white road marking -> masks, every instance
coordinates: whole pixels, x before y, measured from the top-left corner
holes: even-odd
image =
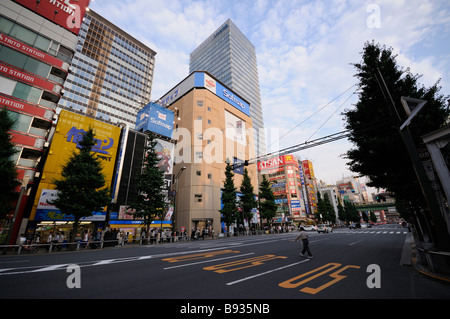
[[[232,285],[248,280],[265,275],[276,271],[280,270],[297,265],[306,262],[310,260],[308,259],[305,260],[277,268],[261,273],[257,274],[247,277],[231,282],[227,283],[228,286]]]

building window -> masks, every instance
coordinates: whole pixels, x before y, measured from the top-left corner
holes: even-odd
[[[197,106],[202,107],[203,107],[203,101],[202,100],[198,100],[197,102]]]
[[[202,194],[195,194],[195,202],[202,202]]]
[[[208,179],[212,180],[210,179],[212,179],[212,174],[210,173],[207,174]]]
[[[199,176],[201,176],[201,171],[196,171],[196,175]]]

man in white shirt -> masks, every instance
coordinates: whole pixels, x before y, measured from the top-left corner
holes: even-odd
[[[301,227],[299,236],[294,240],[297,241],[300,239],[302,239],[303,249],[301,253],[299,254],[303,257],[306,251],[308,254],[308,258],[313,258],[312,254],[309,248],[308,234],[306,232],[303,227]]]

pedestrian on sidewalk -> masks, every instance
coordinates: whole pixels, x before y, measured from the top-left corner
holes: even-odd
[[[303,257],[306,251],[308,254],[308,258],[313,258],[312,254],[309,248],[309,244],[308,235],[304,229],[305,228],[301,227],[299,236],[295,239],[295,242],[299,240],[300,239],[302,240],[303,248],[302,252],[299,254]]]

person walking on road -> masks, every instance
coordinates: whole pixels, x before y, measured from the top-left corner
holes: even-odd
[[[308,258],[313,258],[312,254],[309,248],[309,244],[308,235],[304,229],[305,228],[301,227],[299,236],[295,239],[295,242],[299,240],[300,239],[302,240],[303,248],[302,252],[299,254],[303,257],[306,251],[308,254]]]

